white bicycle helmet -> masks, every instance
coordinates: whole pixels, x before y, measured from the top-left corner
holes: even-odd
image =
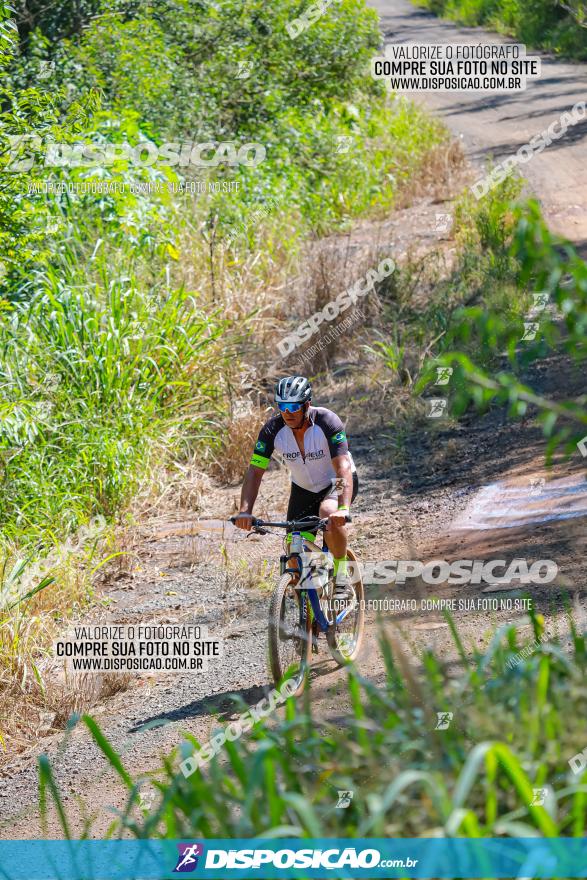
[[[304,403],[311,400],[312,394],[311,384],[308,379],[302,376],[289,376],[278,381],[275,387],[275,403]]]

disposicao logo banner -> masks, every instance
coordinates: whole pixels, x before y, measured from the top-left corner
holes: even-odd
[[[554,877],[577,878],[587,876],[587,840],[583,838],[475,839],[280,839],[256,839],[232,840],[49,841],[0,841],[0,876],[9,880],[140,880],[160,880],[190,873],[194,878],[328,878],[335,880],[343,878],[468,878]]]

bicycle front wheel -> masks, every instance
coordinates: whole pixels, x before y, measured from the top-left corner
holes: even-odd
[[[331,655],[337,664],[341,666],[354,661],[358,657],[362,644],[365,615],[364,588],[355,554],[348,548],[348,558],[350,562],[355,563],[351,567],[352,574],[350,580],[355,597],[343,616],[341,611],[334,608],[330,609],[329,618],[332,622],[327,632],[327,640]],[[342,620],[335,623],[336,618],[342,616]]]
[[[311,625],[307,594],[296,589],[289,574],[283,574],[273,594],[269,611],[269,663],[272,676],[277,688],[287,679],[297,688],[291,695],[298,696],[304,690],[311,654]]]

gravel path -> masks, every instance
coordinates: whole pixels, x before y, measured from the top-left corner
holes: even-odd
[[[227,543],[230,571],[217,555],[218,535],[193,536],[193,525],[170,517],[168,523],[144,523],[138,544],[139,564],[133,574],[104,586],[104,595],[112,600],[99,622],[192,622],[209,626],[210,636],[223,640],[223,656],[204,673],[173,673],[133,678],[128,688],[103,701],[92,712],[134,775],[157,770],[162,756],[177,747],[185,730],[205,740],[219,712],[222,721],[231,718],[231,693],[238,693],[249,705],[258,701],[270,685],[265,663],[268,590],[258,588],[263,560],[279,557],[279,541],[271,538],[246,543],[242,534]],[[487,484],[511,479],[529,488],[542,471],[543,444],[540,432],[530,421],[510,425],[500,410],[443,431],[423,430],[412,440],[400,464],[390,446],[388,419],[372,402],[355,402],[345,393],[338,399],[319,401],[351,417],[348,427],[361,479],[361,491],[354,508],[353,546],[364,560],[454,558],[474,558],[527,557],[556,559],[567,583],[583,588],[583,519],[522,527],[461,531],[450,525],[466,509],[474,514],[476,494]],[[84,811],[92,821],[91,836],[101,838],[123,803],[123,794],[82,724],[69,732],[53,734],[3,768],[0,777],[0,836],[10,839],[43,837],[38,818],[36,756],[45,751],[49,756],[70,807],[74,835],[82,832]],[[491,151],[498,157],[511,153],[585,94],[585,68],[545,61],[543,78],[520,96],[436,95],[420,99],[440,115],[463,143],[473,163],[482,163]],[[533,190],[541,197],[551,224],[579,244],[587,242],[586,125],[582,125],[524,167]],[[387,38],[404,41],[437,42],[500,38],[443,22],[401,0],[375,0]],[[336,669],[324,648],[314,664],[312,702],[317,718],[345,718],[344,672]],[[449,661],[455,656],[441,614],[396,615],[395,620],[413,649],[414,663],[422,646],[433,646]],[[417,228],[396,215],[384,226],[395,254],[407,235],[414,243],[430,237],[435,206],[430,203]],[[568,364],[550,365],[534,384],[546,392],[584,393],[585,377],[569,378]],[[460,616],[459,625],[466,645],[485,643],[494,624],[512,616],[472,613]],[[283,471],[274,471],[264,481],[259,514],[281,514],[288,481]],[[360,672],[377,682],[383,677],[372,614],[368,616],[364,650],[359,661]],[[550,615],[553,601],[560,607],[561,588],[554,586],[532,590],[538,608]],[[239,489],[232,487],[218,496],[215,516],[229,516]],[[418,584],[391,590],[399,597],[430,595]],[[437,588],[433,594],[473,596],[480,588]],[[48,836],[62,837],[57,821],[50,817]],[[555,474],[562,477],[582,465],[575,461]],[[383,596],[382,588],[371,588],[367,597]],[[365,391],[355,387],[357,401]],[[95,612],[87,622],[99,623]],[[548,618],[556,625],[561,614]]]
[[[226,540],[230,572],[213,556],[220,540],[212,532],[193,537],[193,522],[169,522],[144,535],[139,571],[105,589],[113,605],[100,622],[198,623],[208,626],[210,637],[222,639],[223,655],[204,673],[177,672],[133,679],[128,689],[107,699],[92,712],[134,776],[158,770],[162,755],[173,751],[187,731],[204,742],[216,724],[236,717],[229,694],[238,694],[251,706],[272,687],[266,668],[266,626],[269,592],[253,585],[264,560],[275,560],[279,554],[280,540],[270,537],[248,541],[237,531]],[[528,525],[524,528],[487,531],[452,529],[452,522],[461,523],[463,513],[474,509],[479,490],[497,475],[502,479],[514,476],[519,490],[530,487],[541,467],[542,443],[539,430],[529,422],[524,426],[507,424],[499,410],[443,432],[421,431],[402,465],[383,466],[389,451],[387,432],[375,426],[368,431],[351,430],[352,447],[360,473],[361,490],[353,509],[353,545],[363,561],[390,559],[549,558],[557,560],[565,583],[582,589],[584,519]],[[1,836],[9,839],[45,836],[37,812],[36,754],[47,752],[68,805],[74,835],[82,833],[84,816],[91,818],[91,837],[102,837],[124,803],[124,793],[81,723],[71,733],[54,735],[4,768],[0,782]],[[392,622],[417,668],[421,649],[432,646],[449,664],[457,661],[446,623],[439,611],[394,614]],[[326,719],[343,724],[348,711],[344,672],[333,664],[322,641],[320,654],[313,659],[312,704],[317,723]],[[367,598],[478,597],[482,586],[432,587],[413,582],[405,586],[375,587],[367,589]],[[519,618],[521,614],[475,612],[458,614],[459,630],[466,646],[486,645],[495,625]],[[364,648],[357,664],[362,675],[383,684],[384,670],[377,643],[375,615],[368,613]],[[563,626],[562,584],[530,588],[537,609],[546,615],[549,627]],[[286,472],[277,469],[264,480],[259,514],[279,514],[287,487]],[[50,817],[48,837],[63,837],[57,819]],[[330,406],[343,412],[343,401],[331,400]],[[235,495],[233,489],[226,491],[226,502]]]
[[[496,162],[512,155],[534,135],[541,132],[577,102],[587,100],[587,65],[560,62],[542,54],[542,71],[540,78],[529,80],[526,91],[508,94],[445,92],[409,93],[411,99],[416,100],[439,116],[462,143],[469,160],[480,169],[491,156]],[[550,228],[574,242],[585,254],[587,248],[587,120],[586,118],[521,167],[521,173],[527,178],[531,192],[539,198]],[[379,12],[386,43],[412,42],[429,44],[507,42],[504,38],[480,28],[463,27],[441,19],[405,0],[367,0]],[[542,53],[528,50],[530,56]]]
[[[223,657],[210,661],[207,672],[158,673],[148,677],[132,677],[130,688],[113,696],[92,712],[117,750],[123,753],[133,773],[159,766],[159,755],[177,746],[183,729],[200,736],[208,728],[212,711],[229,708],[228,693],[237,692],[248,702],[258,702],[268,681],[264,663],[265,633],[258,623],[266,617],[266,596],[227,584],[225,574],[219,566],[202,562],[169,567],[170,538],[148,544],[149,558],[142,573],[106,591],[114,610],[105,615],[92,614],[84,623],[197,623],[208,628],[209,637],[222,641]],[[116,796],[111,801],[112,781],[102,756],[80,723],[68,734],[60,733],[44,740],[43,746],[50,756],[58,781],[69,798],[81,792],[93,809],[98,804],[96,831],[98,837],[113,818],[107,807],[118,805]],[[38,836],[36,809],[37,778],[34,749],[3,768],[0,784],[1,834],[13,838],[16,830],[27,838]],[[143,725],[165,725],[142,730]]]

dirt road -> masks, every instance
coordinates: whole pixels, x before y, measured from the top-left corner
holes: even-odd
[[[541,132],[578,101],[587,101],[587,65],[564,63],[542,55],[542,73],[539,79],[528,80],[526,91],[511,94],[430,92],[424,93],[408,93],[410,97],[437,114],[461,142],[470,161],[481,168],[491,156],[496,162],[513,154],[534,135]],[[544,213],[552,230],[573,241],[584,255],[587,250],[587,120],[586,118],[521,167],[521,173],[527,178],[531,192],[541,200]],[[479,28],[467,28],[442,20],[405,0],[369,0],[369,4],[379,12],[386,42],[412,42],[429,44],[507,42],[504,38]]]
[[[424,430],[414,437],[403,463],[393,462],[384,412],[379,422],[358,403],[363,391],[358,385],[350,399],[342,394],[324,402],[350,416],[348,426],[362,487],[354,507],[353,545],[364,562],[392,559],[458,559],[555,560],[560,573],[554,582],[523,588],[515,581],[508,585],[427,586],[419,582],[367,587],[367,599],[448,597],[475,602],[484,598],[514,599],[529,590],[535,609],[545,616],[548,635],[567,633],[562,597],[567,589],[578,597],[583,589],[587,490],[583,468],[577,460],[551,474],[542,470],[543,442],[539,428],[530,421],[513,426],[499,409],[448,430]],[[225,536],[227,565],[218,552],[222,536],[206,530],[195,536],[194,519],[182,520],[169,516],[141,525],[133,569],[104,587],[110,608],[98,616],[95,611],[85,619],[89,623],[199,623],[208,626],[211,637],[222,640],[223,654],[205,673],[172,672],[133,678],[128,689],[109,698],[92,712],[136,779],[143,775],[146,802],[154,793],[147,779],[161,767],[161,755],[176,749],[187,731],[205,743],[217,725],[237,717],[231,693],[253,706],[272,686],[266,668],[266,626],[269,591],[259,583],[273,580],[274,571],[265,566],[279,557],[280,540],[269,536],[250,540],[230,529]],[[82,832],[84,814],[92,821],[91,837],[102,837],[125,803],[125,794],[81,723],[69,733],[56,732],[4,768],[0,782],[1,838],[44,837],[37,810],[36,756],[43,750],[50,756],[76,835]],[[421,649],[432,646],[447,663],[458,665],[446,622],[437,610],[420,610],[415,613],[384,613],[417,668]],[[320,654],[313,659],[312,703],[316,718],[343,723],[348,713],[345,673],[335,667],[322,640]],[[466,649],[487,646],[496,625],[523,618],[520,612],[472,609],[455,615]],[[279,469],[267,474],[257,510],[261,516],[281,514],[288,487],[287,473]],[[368,612],[365,643],[358,665],[361,674],[383,685],[384,673],[376,638],[375,613]],[[566,392],[584,387],[584,377],[571,375],[567,364],[551,362],[531,378],[535,386],[556,396],[565,369]],[[227,516],[233,511],[237,487],[217,490],[209,499],[210,513]],[[52,815],[47,836],[61,838],[59,822]]]
[[[333,408],[346,419],[362,487],[354,508],[353,545],[364,562],[403,559],[500,559],[555,560],[560,572],[555,582],[530,588],[535,607],[546,615],[548,633],[565,632],[562,591],[583,589],[587,495],[583,460],[579,457],[547,474],[542,467],[544,445],[540,430],[530,419],[512,426],[502,410],[464,419],[454,428],[422,427],[399,456],[395,438],[389,435],[390,414],[369,397],[356,374],[349,387],[316,402]],[[266,668],[266,622],[270,591],[258,584],[273,577],[270,567],[281,551],[277,538],[246,541],[241,533],[226,535],[226,556],[219,554],[220,535],[208,531],[194,535],[193,518],[185,511],[167,512],[165,519],[142,523],[136,534],[136,554],[131,570],[103,586],[104,609],[87,616],[88,623],[199,622],[224,643],[222,656],[205,674],[171,673],[133,678],[128,688],[105,701],[92,712],[135,776],[157,772],[163,754],[177,747],[186,731],[205,741],[216,723],[235,717],[230,695],[238,694],[251,706],[271,685]],[[84,810],[93,822],[91,836],[102,837],[124,802],[124,795],[81,723],[69,733],[55,732],[4,767],[0,776],[0,838],[34,838],[42,835],[37,809],[36,755],[47,751],[73,816],[73,833],[82,831]],[[462,139],[473,161],[482,161],[492,148],[498,156],[509,153],[582,96],[576,67],[547,63],[543,82],[532,84],[523,96],[435,96],[427,102]],[[587,187],[578,172],[586,130],[577,126],[568,142],[557,144],[525,168],[553,224],[567,224],[566,234],[578,241],[587,239]],[[384,29],[393,39],[431,41],[479,38],[479,34],[442,23],[402,1],[380,2]],[[416,666],[420,649],[431,645],[449,662],[455,657],[447,626],[439,612],[393,615]],[[314,665],[311,700],[318,719],[344,719],[346,712],[345,673],[336,669],[323,645]],[[367,597],[432,597],[473,599],[483,596],[517,597],[521,592],[519,583],[505,585],[426,586],[414,581],[405,586],[369,587]],[[585,377],[574,375],[567,364],[554,358],[536,365],[529,384],[551,396],[585,393]],[[395,256],[406,236],[418,242],[430,237],[436,205],[428,204],[420,213],[419,226],[404,214],[394,215],[384,228],[391,251]],[[473,611],[459,615],[459,627],[466,646],[486,644],[495,624],[519,618],[519,613]],[[267,473],[257,513],[282,515],[288,479],[283,469]],[[378,682],[383,675],[376,641],[374,613],[369,613],[360,672]],[[207,498],[203,517],[226,517],[234,512],[238,486],[215,490]],[[48,836],[62,837],[57,821],[51,817]]]

